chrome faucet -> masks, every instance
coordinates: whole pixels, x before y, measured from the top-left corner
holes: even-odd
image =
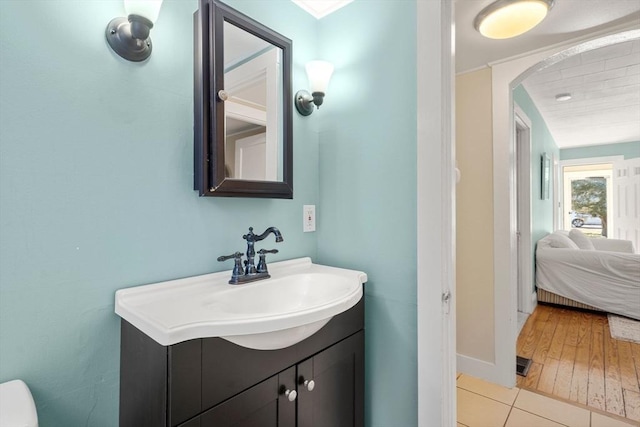
[[[244,271],[242,268],[242,253],[236,252],[230,255],[218,257],[218,261],[225,261],[229,259],[234,259],[234,266],[229,284],[239,284],[269,278],[270,276],[267,269],[266,258],[266,253],[278,253],[277,249],[268,250],[262,249],[258,251],[259,257],[259,261],[257,267],[255,264],[255,243],[263,240],[270,234],[274,234],[276,242],[282,242],[283,240],[281,233],[276,227],[269,227],[260,235],[253,234],[253,227],[250,227],[248,233],[243,235],[243,239],[247,241],[246,259],[244,262]]]

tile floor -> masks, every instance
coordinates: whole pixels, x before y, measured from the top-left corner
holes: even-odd
[[[516,388],[510,389],[465,375],[459,375],[457,379],[457,427],[624,427],[639,426],[634,421],[611,417],[602,413],[591,411],[585,407],[554,399],[522,389]]]

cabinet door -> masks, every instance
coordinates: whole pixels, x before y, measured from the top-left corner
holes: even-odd
[[[197,339],[176,344],[168,347],[168,426],[175,426],[190,419],[202,411],[201,398],[201,340]]]
[[[295,379],[295,367],[292,367],[260,383],[203,413],[200,417],[200,427],[295,427]],[[284,393],[288,390],[293,391],[293,395]]]
[[[363,427],[364,421],[364,332],[361,331],[298,365],[298,427]]]

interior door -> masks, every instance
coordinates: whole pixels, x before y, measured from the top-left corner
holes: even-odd
[[[615,208],[613,213],[615,220],[613,227],[613,238],[632,240],[636,253],[640,253],[640,158],[634,159],[623,160],[614,163],[613,178],[613,195]]]

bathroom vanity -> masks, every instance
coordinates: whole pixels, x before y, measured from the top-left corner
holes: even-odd
[[[121,326],[120,427],[193,427],[256,426],[261,427],[318,426],[364,426],[364,302],[361,291],[366,279],[365,273],[317,265],[306,258],[271,264],[271,279],[243,285],[229,285],[227,272],[120,290],[116,295],[116,312],[122,317]],[[250,301],[254,295],[258,297],[260,309]],[[275,300],[270,301],[264,290],[272,291]],[[225,301],[224,308],[214,302]]]
[[[362,299],[355,307],[335,317],[318,332],[300,343],[280,350],[256,350],[244,348],[220,338],[195,339],[170,346],[162,346],[122,319],[121,341],[120,427],[146,427],[176,426],[187,427],[260,426],[363,426],[364,372],[364,305]],[[296,392],[295,399],[291,402],[287,390]],[[309,390],[304,381],[313,381],[315,387]]]

